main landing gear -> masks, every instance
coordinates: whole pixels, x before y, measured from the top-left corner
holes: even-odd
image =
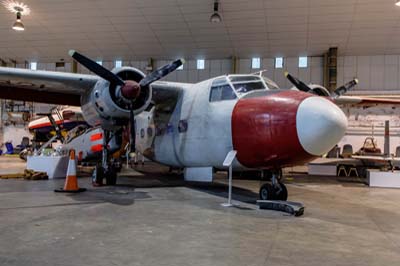
[[[101,164],[96,165],[96,167],[93,173],[92,178],[92,182],[93,186],[102,186],[103,184],[104,177],[106,181],[106,185],[116,185],[118,168],[114,162],[109,158],[109,154],[107,145],[112,137],[110,131],[108,131],[104,130],[103,141],[102,160]]]
[[[282,178],[282,170],[280,169],[278,170],[273,170],[271,171],[263,170],[262,175],[262,179],[266,179],[270,178],[270,183],[266,183],[261,186],[259,192],[259,196],[261,200],[277,200],[286,201],[288,197],[288,192],[286,186],[281,182]]]
[[[97,165],[93,173],[93,186],[100,186],[104,185],[103,182],[104,177],[106,181],[106,185],[116,185],[117,177],[117,171],[113,165],[110,165],[105,168],[101,165]]]

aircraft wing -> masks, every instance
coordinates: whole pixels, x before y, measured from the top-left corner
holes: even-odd
[[[92,88],[100,78],[94,75],[89,75],[69,73],[48,71],[41,71],[24,69],[0,67],[0,98],[15,100],[40,102],[45,103],[64,105],[69,105],[80,106],[80,97],[82,93]]]
[[[353,96],[340,96],[334,100],[336,104],[341,105],[345,105],[368,106],[372,106],[385,104],[388,105],[395,105],[400,104],[400,99],[383,98],[373,97]]]
[[[352,155],[351,158],[363,160],[367,161],[380,162],[400,162],[400,158],[396,157],[375,156],[371,156],[357,155]]]

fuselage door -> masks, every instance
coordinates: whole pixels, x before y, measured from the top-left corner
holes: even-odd
[[[207,124],[206,141],[205,146],[206,144],[211,152],[208,153],[208,158],[210,165],[221,165],[226,155],[232,148],[231,119],[233,109],[238,99],[236,92],[234,91],[226,77],[222,77],[214,80],[211,85],[209,90],[209,94],[207,116]]]

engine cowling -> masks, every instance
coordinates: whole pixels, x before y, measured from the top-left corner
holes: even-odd
[[[151,85],[141,87],[140,92],[133,102],[122,95],[120,86],[116,86],[109,83],[108,81],[101,79],[96,84],[93,89],[86,94],[82,96],[81,100],[82,108],[82,112],[85,119],[91,126],[96,126],[101,125],[102,129],[112,130],[116,129],[126,124],[129,118],[130,106],[132,104],[134,113],[135,115],[140,113],[146,109],[150,103],[152,94],[152,90]],[[132,67],[124,67],[112,70],[112,72],[118,75],[121,79],[139,82],[145,77],[144,73],[137,69]]]

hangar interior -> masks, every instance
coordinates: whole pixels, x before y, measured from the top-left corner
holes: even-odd
[[[400,196],[400,0],[254,0],[250,1],[232,0],[64,0],[60,1],[42,0],[5,0],[0,3],[0,197],[3,221],[0,225],[0,264],[9,265],[156,265],[398,265],[400,241],[398,200]],[[218,100],[214,102],[213,90],[218,91]],[[54,193],[60,186],[65,195]]]

